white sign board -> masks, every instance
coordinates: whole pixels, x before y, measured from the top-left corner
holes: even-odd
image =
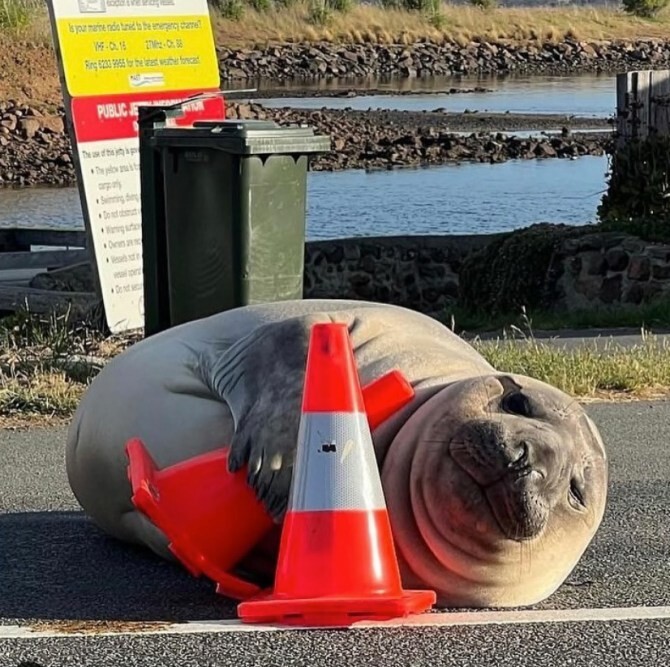
[[[200,93],[219,91],[220,80],[207,0],[50,0],[50,10],[71,140],[75,151],[75,160],[88,239],[109,328],[114,333],[143,327],[144,323],[144,295],[137,106],[177,103]],[[225,104],[221,96],[192,101],[184,107],[186,114],[177,124],[190,125],[195,120],[225,118]]]

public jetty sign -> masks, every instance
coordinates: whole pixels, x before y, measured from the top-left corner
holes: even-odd
[[[47,0],[65,106],[66,122],[72,146],[88,246],[99,296],[103,299],[108,327],[114,334],[144,326],[144,294],[137,106],[179,103],[202,93],[218,92],[220,88],[219,68],[207,0]],[[196,120],[218,120],[225,117],[225,101],[220,95],[196,99],[184,105],[184,117],[173,123],[189,125]]]

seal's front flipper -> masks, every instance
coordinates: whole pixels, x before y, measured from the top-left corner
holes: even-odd
[[[229,457],[229,471],[234,472],[248,464],[248,482],[275,521],[280,521],[286,509],[299,430],[304,379],[311,328],[313,324],[333,321],[327,314],[303,316],[260,326],[206,365],[207,382],[215,394],[228,404],[236,424]]]

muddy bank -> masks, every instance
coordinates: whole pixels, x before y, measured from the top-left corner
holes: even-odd
[[[433,88],[400,90],[393,87],[386,88],[364,87],[366,82],[360,82],[361,87],[352,86],[310,89],[289,87],[277,88],[275,83],[267,86],[263,83],[254,94],[255,99],[276,98],[362,98],[381,95],[398,97],[426,95],[452,95],[482,93],[493,93],[493,89],[477,86],[469,88]],[[232,97],[238,97],[233,92]]]
[[[611,132],[572,134],[566,126],[565,131],[553,136],[536,136],[525,138],[503,134],[499,131],[482,131],[470,122],[473,114],[449,114],[394,111],[375,111],[268,109],[259,104],[229,104],[228,116],[232,118],[271,119],[282,124],[303,123],[315,128],[318,133],[329,134],[332,139],[332,151],[313,160],[313,170],[368,169],[384,169],[407,166],[425,166],[459,162],[484,162],[497,163],[512,159],[567,158],[589,155],[602,155],[610,148]],[[471,134],[455,134],[470,130]]]
[[[46,109],[25,105],[19,105],[9,102],[0,102],[0,185],[73,185],[75,176],[70,141],[64,130],[64,108],[57,109],[55,113],[49,113]]]
[[[610,146],[611,132],[571,134],[569,129],[577,129],[581,123],[593,126],[593,121],[555,118],[535,117],[515,117],[510,114],[453,114],[389,111],[267,109],[261,105],[229,102],[228,113],[229,118],[272,119],[281,124],[304,123],[315,128],[316,133],[330,135],[332,151],[314,159],[311,166],[315,171],[351,169],[384,169],[407,166],[426,166],[457,162],[501,162],[511,159],[568,158],[587,155],[602,155]],[[54,114],[32,106],[0,103],[0,185],[11,186],[56,185],[75,185],[75,174],[70,143],[64,131],[62,107]],[[499,130],[521,126],[533,118],[541,126],[560,131],[558,135],[524,138],[501,134]],[[607,121],[603,119],[600,124],[606,129]],[[471,132],[461,136],[458,132]]]
[[[670,66],[670,41],[651,39],[634,41],[581,42],[573,40],[527,44],[510,44],[491,42],[472,42],[464,46],[454,42],[440,44],[421,42],[410,45],[352,44],[337,44],[325,43],[276,45],[260,49],[231,49],[221,46],[217,47],[222,80],[227,82],[249,80],[312,80],[353,77],[359,78],[396,76],[415,77],[438,75],[523,73],[528,74],[563,74],[585,72],[610,72]]]
[[[613,130],[613,120],[605,117],[592,118],[561,114],[542,114],[475,111],[451,112],[442,107],[437,107],[430,111],[415,111],[374,108],[363,110],[355,110],[349,106],[339,110],[323,106],[319,109],[283,107],[266,108],[265,115],[260,110],[264,105],[263,100],[255,97],[244,100],[242,96],[230,95],[227,103],[232,107],[243,109],[242,118],[252,110],[250,117],[283,117],[287,115],[297,118],[308,118],[312,114],[343,119],[350,119],[358,124],[372,118],[375,125],[381,124],[385,125],[392,124],[409,128],[418,129],[428,126],[438,127],[447,132],[529,132],[555,132],[583,130],[609,131]],[[238,113],[231,109],[232,114]]]

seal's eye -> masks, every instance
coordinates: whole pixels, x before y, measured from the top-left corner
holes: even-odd
[[[502,405],[503,410],[509,413],[526,417],[530,417],[532,413],[530,403],[525,395],[520,392],[515,392],[507,395],[503,398]]]
[[[575,506],[579,509],[585,508],[585,504],[583,490],[580,484],[577,479],[573,477],[570,482],[569,493],[569,500],[573,506]]]

